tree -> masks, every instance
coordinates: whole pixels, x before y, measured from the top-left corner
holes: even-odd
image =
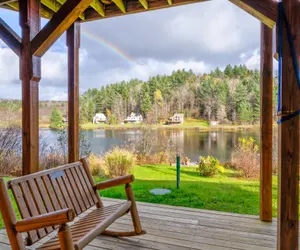
[[[240,105],[239,109],[238,107],[238,114],[241,122],[245,123],[252,122],[253,116],[252,108],[251,107],[250,103],[247,102],[242,102]]]
[[[141,94],[142,94],[141,103],[141,110],[144,114],[145,116],[147,112],[150,111],[152,105],[150,95],[149,85],[145,83],[144,85],[143,83]]]
[[[53,108],[50,120],[50,127],[53,129],[59,129],[63,127],[64,126],[62,114],[60,112],[57,108],[58,107],[54,107],[54,110]]]
[[[232,78],[233,76],[233,69],[231,65],[229,65],[231,64],[227,65],[224,71],[225,76],[229,77],[227,78]]]

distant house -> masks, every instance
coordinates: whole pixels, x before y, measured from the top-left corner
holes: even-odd
[[[177,113],[175,114],[174,115],[174,116],[169,118],[168,120],[168,124],[183,124],[184,122],[184,114]]]
[[[105,123],[107,120],[106,116],[102,113],[97,113],[93,118],[93,122],[94,124],[101,123]]]
[[[209,124],[210,122],[210,126],[216,126],[221,122],[217,121],[210,121]]]
[[[141,123],[143,121],[143,117],[142,115],[138,113],[133,113],[133,112],[125,119],[125,123]]]

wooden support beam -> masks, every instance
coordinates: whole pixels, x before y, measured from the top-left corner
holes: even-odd
[[[171,5],[172,5],[172,0],[167,0],[168,4]]]
[[[139,0],[139,1],[145,9],[148,9],[148,1],[146,0]]]
[[[8,25],[4,20],[0,18],[0,39],[2,39],[7,46],[12,49],[13,52],[18,56],[20,56],[21,52],[21,39]]]
[[[272,112],[273,110],[273,55],[272,51],[273,39],[273,32],[269,27],[262,23],[261,26],[261,90],[260,88],[261,96],[261,120],[260,127],[261,125],[260,162],[260,219],[263,221],[272,221],[272,138],[273,116]]]
[[[53,17],[46,25],[33,39],[31,43],[31,50],[33,55],[38,56],[42,56],[51,46],[63,33],[65,31],[69,28],[91,3],[94,0],[68,0],[54,15]]]
[[[126,13],[126,10],[123,0],[112,0],[119,9],[124,13]]]
[[[40,4],[39,0],[22,0],[20,3],[20,24],[22,31],[22,47],[20,61],[20,77],[22,81],[22,145],[23,167],[23,175],[24,175],[39,171],[39,96],[39,89],[38,85],[41,77],[40,74],[41,69],[40,58],[31,55],[30,40],[40,31]]]
[[[80,23],[73,23],[67,31],[67,36],[68,58],[68,157],[69,163],[74,162],[79,160],[79,106],[79,59],[80,37]]]
[[[298,218],[299,200],[299,169],[300,159],[299,155],[300,149],[300,117],[297,116],[284,122],[279,125],[279,165],[278,212],[277,249],[284,250],[297,250],[298,246],[299,216]],[[300,109],[300,92],[297,81],[292,59],[291,51],[286,30],[286,25],[283,25],[282,64],[282,90],[281,94],[282,116],[288,115]],[[296,58],[299,67],[300,63],[300,0],[283,0],[282,2],[285,10],[295,48]]]
[[[237,6],[244,10],[253,16],[257,18],[266,25],[271,28],[273,28],[277,21],[278,10],[277,5],[278,7],[278,2],[274,0],[228,0]]]

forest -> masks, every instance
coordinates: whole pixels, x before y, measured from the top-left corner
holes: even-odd
[[[191,70],[187,71],[183,70],[174,71],[171,75],[159,75],[152,77],[146,82],[137,79],[133,79],[127,82],[124,81],[104,86],[99,89],[89,89],[80,97],[81,117],[82,122],[91,122],[95,113],[102,113],[106,114],[111,124],[122,121],[132,112],[140,113],[145,117],[145,121],[151,124],[163,122],[171,115],[178,112],[183,113],[188,118],[204,119],[210,121],[218,121],[224,124],[254,124],[259,122],[260,112],[260,74],[258,70],[250,70],[244,65],[227,65],[223,72],[219,67],[208,74],[196,74]],[[274,77],[273,106],[275,115],[277,99],[277,77]]]

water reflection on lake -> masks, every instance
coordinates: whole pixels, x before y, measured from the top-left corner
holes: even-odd
[[[231,153],[238,141],[238,138],[244,136],[252,136],[259,144],[259,131],[250,131],[227,132],[223,131],[211,132],[203,132],[196,130],[157,130],[153,132],[153,136],[157,136],[159,138],[170,138],[176,145],[176,147],[193,161],[196,161],[200,155],[205,156],[211,155],[222,161],[229,161]],[[91,131],[85,131],[86,134],[91,143],[91,149],[94,154],[102,154],[109,150],[115,146],[121,146],[127,143],[143,133],[142,130],[95,130]],[[57,131],[46,129],[44,129],[40,132],[49,144],[54,144],[57,139],[58,135]],[[167,143],[163,139],[160,143]]]

